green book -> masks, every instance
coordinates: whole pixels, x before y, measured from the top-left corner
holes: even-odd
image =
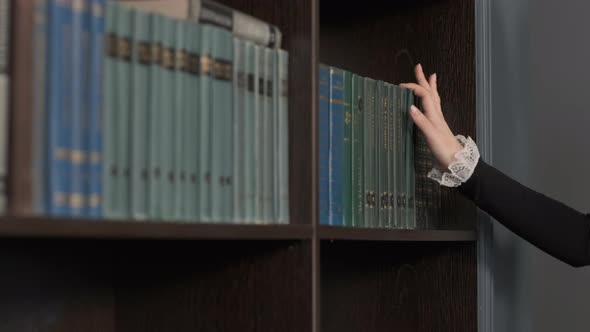
[[[117,48],[119,56],[115,66],[116,68],[115,75],[117,83],[117,88],[115,96],[115,114],[116,146],[116,160],[115,193],[114,209],[116,217],[121,218],[127,218],[130,214],[130,143],[131,138],[129,134],[130,130],[131,96],[131,56],[133,51],[131,42],[132,24],[133,23],[131,9],[125,6],[118,6],[116,26],[118,37],[119,35]]]
[[[149,16],[151,21],[150,38],[151,61],[149,71],[149,91],[148,116],[149,134],[146,138],[146,143],[148,147],[148,181],[147,185],[148,199],[148,212],[150,219],[155,220],[161,219],[162,215],[161,204],[161,178],[162,176],[160,158],[160,143],[162,136],[160,124],[160,116],[161,84],[162,70],[161,66],[162,50],[162,17],[158,15]]]
[[[147,141],[149,125],[148,121],[150,78],[151,49],[150,44],[150,22],[153,15],[140,11],[133,11],[133,40],[132,69],[131,138],[131,212],[132,218],[142,220],[148,218],[148,195],[147,191],[148,185],[147,175],[148,159],[148,148]]]
[[[394,111],[395,121],[395,168],[396,166],[395,175],[395,190],[394,194],[395,200],[395,229],[403,229],[402,206],[402,192],[401,188],[403,183],[402,166],[402,162],[403,158],[402,153],[402,139],[403,135],[402,128],[402,94],[403,90],[399,86],[395,86],[395,107]]]
[[[200,29],[201,33],[200,44],[200,67],[199,102],[199,138],[198,142],[199,148],[199,162],[198,169],[200,173],[198,183],[200,184],[198,193],[199,197],[199,221],[206,222],[211,221],[211,187],[212,183],[211,168],[211,137],[210,118],[212,114],[210,102],[211,98],[212,90],[212,60],[211,55],[212,33],[213,26],[203,24]]]
[[[365,200],[364,196],[364,111],[365,107],[364,88],[364,80],[360,75],[352,74],[352,129],[352,179],[352,227],[361,227],[364,223]]]
[[[375,96],[375,92],[376,81],[369,78],[364,78],[365,103],[364,134],[364,175],[365,209],[365,215],[363,227],[373,227],[377,221],[377,212],[376,191],[375,187],[376,183],[376,176],[375,172],[376,164],[376,144],[375,140],[376,136]]]
[[[103,214],[105,218],[113,218],[117,217],[115,205],[116,200],[115,193],[115,178],[118,171],[116,167],[116,126],[115,97],[117,89],[116,71],[117,55],[117,41],[118,39],[116,25],[119,4],[113,3],[108,3],[106,7],[105,24],[105,48],[107,52],[104,59],[103,98],[103,119],[104,125],[103,142],[103,174],[102,178],[103,188]]]
[[[174,215],[173,210],[174,188],[174,151],[175,138],[174,129],[174,117],[176,112],[175,97],[175,83],[176,70],[175,66],[176,38],[176,21],[167,17],[162,17],[162,33],[161,84],[160,114],[159,118],[160,122],[160,139],[159,143],[160,155],[160,162],[162,174],[160,178],[160,192],[162,219],[169,221],[173,219]]]
[[[406,110],[407,106],[407,96],[406,89],[401,88],[400,109],[400,130],[401,134],[400,141],[400,176],[401,182],[399,187],[400,191],[400,225],[402,229],[408,229],[407,210],[406,212],[407,200],[406,192],[407,186],[407,177],[406,173],[407,165],[407,146],[406,142],[407,130],[407,114]]]
[[[415,198],[415,182],[414,145],[414,123],[409,117],[409,107],[414,104],[415,97],[412,90],[407,89],[407,95],[408,97],[406,110],[407,118],[407,133],[406,137],[407,147],[407,167],[406,171],[407,183],[407,187],[406,191],[407,195],[407,216],[409,228],[416,229]]]
[[[395,213],[396,209],[395,202],[395,182],[396,178],[395,155],[395,136],[396,132],[395,127],[395,86],[389,83],[387,86],[389,102],[387,111],[389,115],[388,118],[389,131],[388,136],[388,172],[389,176],[388,181],[388,198],[389,202],[388,217],[388,228],[395,228]]]
[[[343,103],[344,109],[344,114],[343,118],[344,124],[344,136],[343,175],[343,225],[349,227],[353,226],[353,206],[352,202],[354,194],[352,188],[353,179],[352,170],[353,161],[352,156],[353,144],[352,140],[353,132],[352,116],[353,111],[352,78],[353,77],[352,73],[348,71],[344,71],[344,76],[343,80],[344,88],[344,99]]]
[[[183,124],[187,121],[186,117],[188,101],[184,92],[184,86],[187,85],[185,67],[186,51],[184,21],[174,20],[174,38],[175,38],[173,63],[174,61],[173,94],[173,122],[172,126],[173,152],[174,156],[172,169],[173,173],[171,184],[172,184],[172,220],[182,220],[184,213],[183,198],[187,182],[184,165],[185,154],[184,137],[184,128]]]
[[[255,47],[255,59],[257,67],[255,73],[255,91],[256,91],[254,104],[255,116],[254,143],[254,165],[256,169],[255,184],[255,198],[254,223],[261,224],[264,216],[263,211],[263,180],[264,176],[263,163],[264,146],[263,125],[264,96],[265,68],[266,68],[264,52],[264,48],[257,45]]]
[[[277,51],[277,74],[275,86],[277,86],[276,92],[278,101],[277,102],[277,113],[275,131],[278,143],[275,154],[275,159],[277,163],[277,173],[276,182],[277,192],[276,196],[278,205],[277,210],[278,223],[283,224],[288,224],[290,219],[289,210],[289,153],[288,142],[289,138],[288,117],[288,66],[289,60],[287,51],[279,49]]]
[[[232,111],[233,115],[232,121],[233,141],[233,172],[232,176],[233,180],[233,222],[242,223],[244,219],[244,183],[245,179],[244,168],[244,151],[246,147],[244,144],[245,116],[244,112],[245,104],[246,84],[247,84],[245,72],[245,42],[239,38],[233,37],[233,56],[234,60],[232,77],[233,89],[233,107]]]
[[[262,167],[263,171],[263,192],[262,196],[263,222],[266,224],[275,223],[275,218],[273,208],[273,201],[275,196],[274,187],[274,174],[275,170],[273,166],[274,142],[273,138],[275,109],[274,106],[275,92],[273,88],[274,84],[275,60],[274,50],[265,47],[264,52],[265,63],[264,74],[264,87],[263,106],[262,119],[263,123],[262,127],[263,143]]]
[[[256,164],[255,153],[256,107],[255,103],[258,89],[257,90],[258,79],[257,81],[258,65],[254,43],[246,41],[244,46],[245,48],[245,64],[246,81],[247,87],[244,98],[244,139],[243,143],[244,151],[244,193],[242,198],[244,202],[244,222],[248,223],[252,223],[255,218],[255,194],[257,169]]]
[[[377,97],[376,104],[377,126],[378,130],[377,135],[377,175],[377,185],[378,199],[377,203],[378,209],[378,223],[376,226],[383,228],[387,227],[389,212],[388,214],[389,204],[388,187],[389,175],[387,167],[388,165],[388,156],[387,152],[388,148],[388,134],[389,130],[388,119],[389,121],[388,106],[389,101],[386,86],[384,81],[377,81]]]
[[[211,116],[210,120],[211,134],[211,173],[212,177],[211,192],[211,208],[212,220],[216,222],[226,222],[231,221],[233,204],[232,199],[232,181],[231,177],[232,171],[232,132],[231,128],[232,98],[232,88],[233,38],[229,31],[218,28],[212,28],[212,40],[211,55],[213,63],[213,78],[211,82]]]

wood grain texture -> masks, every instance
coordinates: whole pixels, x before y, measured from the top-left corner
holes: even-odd
[[[318,227],[319,238],[323,240],[342,240],[365,241],[377,241],[400,242],[416,241],[423,242],[463,242],[476,241],[477,237],[476,233],[473,231],[449,230],[399,230],[371,228],[357,228],[333,226],[327,226],[323,225]]]
[[[20,0],[11,2],[13,16],[11,34],[11,68],[12,72],[11,81],[11,97],[9,109],[9,115],[8,155],[8,177],[7,186],[8,212],[14,214],[32,214],[32,178],[33,100],[33,0]]]
[[[311,48],[313,39],[312,34],[312,0],[273,1],[269,0],[223,0],[222,2],[236,9],[255,16],[279,27],[283,35],[282,48],[289,52],[289,100],[288,104],[289,110],[289,155],[290,217],[292,223],[310,223],[315,214],[313,207],[316,199],[315,188],[312,182],[316,166],[312,147],[315,143],[315,137],[312,133],[316,119],[311,107],[313,86],[311,83],[315,76],[312,71],[312,57]]]
[[[477,277],[475,252],[476,248],[474,243],[417,243],[351,242],[323,242],[322,249],[321,293],[322,332],[341,331],[370,331],[375,332],[404,331],[423,332],[429,331],[445,332],[476,331],[477,313],[476,305]]]
[[[475,105],[474,0],[373,1],[361,6],[334,0],[321,0],[320,60],[325,63],[347,69],[359,74],[397,84],[404,82],[414,81],[413,66],[420,62],[428,73],[437,72],[443,111],[451,129],[456,133],[475,138]],[[432,165],[431,160],[426,160],[426,164],[416,164],[417,178],[417,202],[421,228],[438,229],[475,229],[475,208],[455,191],[443,189],[436,183],[426,178],[426,174]],[[417,152],[424,149],[424,142],[419,133],[417,140]]]
[[[152,222],[121,220],[104,220],[34,217],[0,217],[0,238],[18,237],[23,238],[75,238],[98,239],[134,239],[185,240],[213,239],[228,240],[244,239],[257,240],[283,240],[312,239],[312,225],[256,225],[234,224],[212,224],[160,222]]]

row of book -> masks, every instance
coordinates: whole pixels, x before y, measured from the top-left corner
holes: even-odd
[[[382,81],[364,77],[336,67],[321,64],[319,71],[319,213],[319,224],[355,227],[372,227],[402,229],[416,229],[416,220],[414,150],[414,125],[407,112],[416,99],[410,90]]]
[[[10,0],[0,0],[0,214],[4,213],[6,209],[6,201],[7,157],[8,119],[9,95],[10,82],[8,68],[10,46],[9,29],[11,21],[10,6]]]
[[[249,223],[289,223],[288,170],[288,53],[280,48],[280,31],[275,27],[211,1],[198,0],[170,1],[41,0],[37,2],[35,45],[35,143],[34,156],[36,167],[34,194],[35,207],[38,213],[56,216],[81,216],[94,218]],[[238,23],[251,28],[233,31]]]

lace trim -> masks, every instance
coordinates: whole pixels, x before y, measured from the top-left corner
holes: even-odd
[[[470,137],[466,138],[461,135],[456,135],[455,138],[463,145],[463,149],[456,153],[453,160],[448,167],[450,172],[443,172],[435,167],[428,173],[427,177],[437,182],[441,185],[449,187],[457,187],[468,180],[471,176],[475,168],[480,157],[479,151],[474,141]]]

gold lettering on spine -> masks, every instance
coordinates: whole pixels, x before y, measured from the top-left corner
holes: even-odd
[[[149,65],[152,61],[152,53],[150,48],[150,44],[147,42],[140,42],[137,46],[137,57],[140,63],[145,65]]]

